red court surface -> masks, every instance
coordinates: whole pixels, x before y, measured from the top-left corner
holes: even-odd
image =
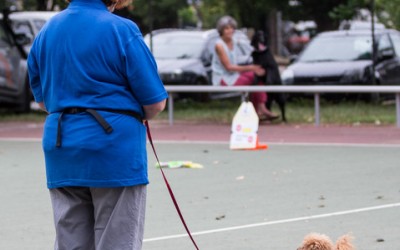
[[[316,128],[313,124],[307,125],[275,124],[261,124],[258,133],[260,142],[267,143],[327,143],[366,144],[400,144],[400,129],[393,126],[382,126],[366,125],[354,126],[322,125]],[[230,128],[230,124],[200,124],[181,122],[177,121],[173,126],[170,126],[167,121],[160,120],[150,121],[151,130],[155,141],[208,141],[229,142]],[[0,124],[0,138],[41,138],[43,127],[43,123],[4,122]]]

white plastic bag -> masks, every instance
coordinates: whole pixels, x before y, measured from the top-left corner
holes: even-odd
[[[233,119],[231,130],[230,149],[256,149],[258,142],[257,134],[258,130],[259,120],[256,110],[251,102],[243,102],[240,106]]]

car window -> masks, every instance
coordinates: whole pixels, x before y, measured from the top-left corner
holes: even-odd
[[[37,31],[40,31],[42,27],[43,27],[46,22],[46,20],[34,19],[36,20],[33,20],[34,25]]]
[[[367,36],[338,36],[336,37],[318,37],[313,40],[310,43],[300,56],[298,61],[309,62],[334,61],[346,61],[363,60],[367,60],[371,59],[372,44],[371,37]]]
[[[18,34],[21,33],[25,34],[29,34],[33,36],[34,34],[34,33],[30,26],[28,21],[12,21],[12,24],[14,32]]]
[[[178,34],[172,33],[164,33],[157,35],[153,36],[153,54],[155,58],[162,59],[180,59],[195,58],[199,58],[203,47],[204,41],[202,37],[198,35],[194,35],[187,33]]]
[[[394,49],[397,56],[400,56],[400,35],[396,34],[391,34],[391,38],[393,43]]]
[[[379,39],[378,50],[379,52],[383,51],[392,50],[392,46],[388,35],[384,35]]]
[[[380,37],[378,43],[378,57],[381,61],[381,59],[391,58],[393,57],[395,52],[394,51],[393,47],[388,34],[387,34]]]

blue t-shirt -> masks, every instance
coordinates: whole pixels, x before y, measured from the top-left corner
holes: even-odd
[[[129,186],[148,183],[147,170],[146,133],[144,125],[132,117],[110,112],[98,111],[113,128],[113,133],[107,134],[94,118],[89,113],[63,114],[61,123],[62,147],[56,147],[57,127],[60,112],[66,108],[75,107],[91,108],[99,110],[106,109],[135,111],[143,115],[142,106],[157,103],[167,98],[167,94],[157,72],[156,62],[144,42],[138,27],[131,21],[117,16],[109,12],[101,0],[73,0],[67,9],[49,20],[35,39],[28,58],[28,66],[31,88],[37,102],[44,102],[49,114],[45,123],[43,138],[43,146],[46,164],[47,183],[49,188],[68,186],[110,187]]]

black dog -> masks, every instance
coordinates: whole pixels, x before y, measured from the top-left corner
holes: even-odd
[[[257,82],[262,82],[267,85],[282,85],[281,79],[278,66],[274,58],[267,45],[267,41],[265,33],[262,31],[257,31],[252,39],[251,44],[255,49],[252,54],[254,64],[257,64],[262,66],[266,72],[266,76],[258,77]],[[268,93],[268,97],[266,106],[270,111],[274,100],[278,105],[282,116],[282,121],[287,122],[285,114],[285,102],[286,102],[284,93]]]

